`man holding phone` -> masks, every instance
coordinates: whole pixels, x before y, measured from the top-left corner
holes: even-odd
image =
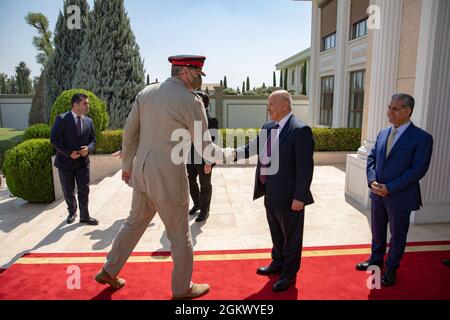
[[[58,168],[59,176],[65,200],[68,206],[68,212],[67,223],[70,224],[76,220],[77,202],[75,196],[75,184],[76,182],[78,193],[78,200],[80,211],[80,223],[84,223],[90,225],[98,225],[98,221],[90,217],[88,207],[89,185],[90,181],[89,154],[94,151],[96,141],[93,121],[85,115],[89,112],[89,105],[88,96],[84,94],[75,94],[71,100],[71,111],[57,116],[51,131],[51,142],[57,151],[54,165]]]

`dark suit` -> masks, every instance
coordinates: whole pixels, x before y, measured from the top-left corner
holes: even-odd
[[[395,269],[399,267],[401,259],[404,253],[410,221],[411,211],[418,210],[422,204],[419,180],[425,175],[429,167],[432,153],[433,139],[431,135],[411,123],[394,144],[390,153],[386,158],[386,147],[391,128],[384,129],[379,133],[374,147],[368,157],[367,164],[367,176],[369,188],[373,180],[385,185],[389,193],[385,198],[370,192],[371,202],[372,253],[370,259],[371,264],[383,261],[386,249],[387,226],[389,222],[391,235],[390,246],[387,264],[387,269]]]
[[[294,199],[304,202],[305,206],[314,203],[310,188],[313,175],[314,163],[313,159],[314,147],[314,141],[311,128],[307,126],[292,115],[282,129],[277,140],[279,150],[272,153],[271,160],[272,165],[278,158],[278,171],[272,175],[267,175],[265,185],[260,180],[261,158],[258,145],[258,164],[256,170],[254,192],[254,200],[264,195],[264,202],[266,209],[266,214],[270,229],[273,244],[272,255],[272,266],[282,269],[281,278],[294,278],[299,269],[301,259],[304,219],[304,209],[299,212],[292,211],[291,206]],[[250,144],[259,143],[261,137],[261,133],[256,140],[245,146],[237,149],[237,159],[252,156]],[[263,125],[262,129],[268,130],[268,136],[276,122],[270,122]],[[260,146],[263,152],[264,146]]]
[[[57,151],[54,165],[58,168],[61,185],[68,208],[69,214],[74,215],[77,210],[77,204],[75,196],[75,183],[76,181],[78,192],[78,199],[80,210],[80,218],[85,219],[89,218],[88,203],[90,176],[89,167],[89,156],[79,158],[75,160],[71,158],[71,152],[80,150],[82,146],[88,146],[89,153],[94,151],[96,141],[95,132],[92,120],[85,116],[82,119],[82,127],[81,136],[78,136],[76,123],[71,111],[56,117],[56,119],[51,131],[51,142]]]
[[[212,195],[212,190],[211,179],[212,173],[206,175],[204,171],[204,166],[205,162],[202,157],[202,156],[197,153],[192,145],[189,156],[190,161],[187,165],[187,169],[188,177],[189,182],[190,194],[195,206],[200,207],[201,211],[209,212],[211,199]],[[205,109],[206,113],[208,122],[208,129],[213,129],[218,130],[218,120],[210,113],[209,109]],[[214,132],[211,132],[212,138],[213,143],[216,139]],[[200,189],[197,183],[197,177],[199,177],[200,185]],[[202,164],[198,163],[200,159]]]

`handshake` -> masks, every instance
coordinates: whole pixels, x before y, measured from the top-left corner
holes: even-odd
[[[70,157],[75,160],[79,158],[80,157],[86,157],[89,153],[88,147],[83,145],[79,151],[72,151]]]

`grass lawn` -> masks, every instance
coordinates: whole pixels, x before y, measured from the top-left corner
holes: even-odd
[[[24,131],[22,131],[14,129],[4,128],[0,128],[0,169],[3,162],[4,154],[6,151],[20,143],[22,141],[22,137],[24,133]]]

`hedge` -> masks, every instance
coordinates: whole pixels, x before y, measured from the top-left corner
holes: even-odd
[[[74,94],[79,93],[83,93],[88,96],[89,102],[90,107],[87,116],[93,120],[94,126],[96,133],[103,131],[108,127],[109,123],[109,118],[106,109],[106,103],[101,100],[95,95],[91,92],[86,90],[80,89],[72,89],[61,92],[61,94],[56,100],[51,110],[49,125],[52,127],[55,121],[56,116],[67,112],[71,110],[71,100]]]
[[[357,151],[361,144],[361,128],[313,128],[313,133],[316,144],[315,147],[315,151]]]
[[[316,143],[315,148],[315,152],[326,151],[357,151],[361,144],[361,129],[357,128],[313,128],[313,135]],[[217,142],[220,146],[235,147],[247,143],[250,139],[249,137],[256,137],[260,129],[231,129],[223,128],[219,130],[220,134]],[[100,134],[97,141],[96,154],[108,154],[113,153],[121,149],[122,145],[122,138],[123,130],[116,130],[112,131],[105,131]],[[233,141],[227,141],[227,136],[235,136]],[[249,133],[247,137],[244,137],[246,132]]]
[[[97,136],[97,141],[95,151],[96,154],[111,154],[117,151],[122,149],[122,140],[123,130],[105,130],[107,131],[100,132]]]
[[[54,193],[52,167],[51,157],[55,154],[55,150],[51,144],[49,139],[32,139],[23,142],[7,152],[2,170],[6,178],[8,189],[14,195],[30,202],[41,203],[48,203],[54,201]]]
[[[1,169],[4,159],[6,151],[7,151],[22,142],[24,132],[18,130],[6,128],[0,128],[0,169]]]
[[[50,127],[46,124],[37,124],[32,126],[31,126],[25,130],[23,137],[23,141],[34,139],[50,139]]]

